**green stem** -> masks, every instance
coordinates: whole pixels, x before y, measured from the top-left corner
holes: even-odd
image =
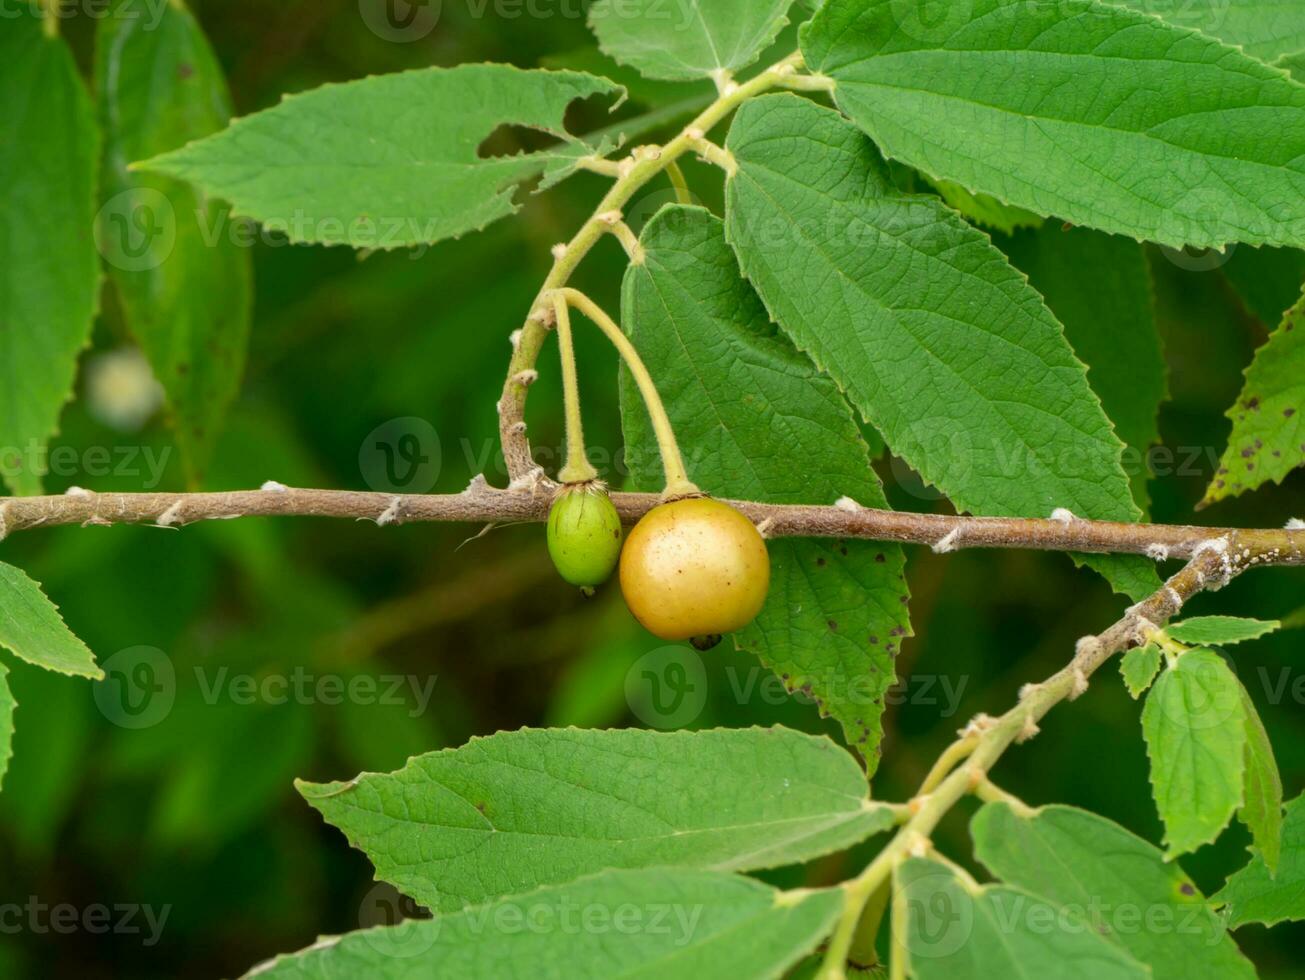
[[[904,889],[895,870],[889,886],[892,893],[890,964],[889,980],[907,980],[909,969],[909,954],[906,941],[910,924],[910,910]]]
[[[523,427],[526,390],[512,379],[534,367],[548,331],[539,314],[548,309],[547,298],[554,291],[566,285],[579,264],[610,227],[606,215],[621,210],[643,186],[693,148],[693,140],[710,131],[746,100],[772,89],[792,78],[803,63],[800,52],[795,52],[749,80],[728,90],[696,116],[676,137],[662,147],[638,147],[625,162],[622,172],[591,216],[559,253],[537,296],[516,343],[499,407],[500,431],[504,455],[513,481],[526,478],[535,468]]]
[[[869,898],[857,926],[849,952],[849,960],[860,968],[871,968],[879,965],[877,942],[884,915],[888,907],[891,889],[886,881]]]
[[[689,479],[672,426],[656,387],[638,352],[617,324],[595,303],[583,293],[572,288],[561,288],[555,294],[555,302],[564,306],[568,304],[580,311],[600,328],[617,349],[636,382],[650,417],[661,455],[666,484],[663,496],[669,498],[685,496],[701,492]]]
[[[926,844],[942,818],[963,798],[979,789],[998,760],[1058,703],[1081,695],[1090,676],[1113,655],[1141,640],[1144,624],[1161,626],[1180,611],[1187,600],[1211,583],[1223,584],[1225,575],[1237,575],[1242,568],[1222,569],[1223,553],[1204,551],[1165,583],[1161,590],[1129,610],[1123,619],[1097,637],[1084,639],[1070,664],[1040,684],[1026,686],[1017,705],[998,718],[975,719],[964,737],[947,750],[926,781],[926,787],[937,780],[936,786],[919,793],[910,804],[914,814],[859,876],[844,884],[845,907],[830,941],[817,980],[842,980],[861,914],[870,898],[918,844]],[[900,938],[900,922],[894,926],[894,934]]]
[[[597,479],[598,473],[588,460],[584,438],[576,365],[568,304],[564,297],[559,294],[554,297],[554,308],[561,361],[565,414],[567,461],[558,474],[562,483],[576,483]]]
[[[684,205],[693,205],[693,197],[684,174],[678,163],[671,160],[667,165],[666,172],[669,180],[675,192],[677,203]]]
[[[47,38],[57,38],[60,33],[59,19],[60,15],[60,4],[63,0],[40,0],[40,6],[42,13],[42,20],[44,33]]]

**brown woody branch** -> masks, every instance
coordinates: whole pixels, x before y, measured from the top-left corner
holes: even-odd
[[[831,506],[785,505],[731,501],[770,537],[807,537],[861,539],[924,545],[941,552],[980,547],[1071,552],[1137,554],[1159,559],[1189,560],[1216,541],[1238,569],[1259,565],[1305,565],[1305,529],[1244,529],[1138,524],[1082,520],[1061,512],[1049,519],[973,517],[921,514],[862,508],[846,498]],[[370,520],[382,525],[428,522],[493,523],[543,521],[550,505],[552,484],[545,482],[523,490],[496,490],[479,477],[460,495],[413,495],[292,488],[270,483],[260,490],[206,493],[96,493],[75,489],[64,495],[8,499],[0,503],[0,539],[15,532],[44,526],[138,524],[175,528],[200,521],[259,516],[299,516]],[[661,501],[655,494],[615,493],[612,497],[625,522],[632,523]]]
[[[870,865],[856,878],[843,884],[847,901],[817,980],[844,980],[846,963],[862,912],[871,895],[887,880],[901,860],[913,854],[931,852],[930,837],[941,820],[965,796],[983,791],[989,773],[1010,747],[1038,735],[1038,723],[1060,702],[1076,699],[1086,691],[1090,677],[1115,654],[1145,643],[1150,632],[1178,614],[1189,599],[1207,589],[1220,588],[1250,565],[1236,558],[1230,548],[1210,543],[1151,597],[1129,608],[1123,617],[1103,633],[1081,639],[1069,664],[1043,682],[1023,687],[1016,705],[998,718],[979,714],[959,735],[961,739],[945,752],[916,797],[909,803],[909,817]]]

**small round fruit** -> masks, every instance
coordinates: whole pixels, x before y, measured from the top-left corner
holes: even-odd
[[[620,518],[604,486],[595,480],[584,483],[566,485],[559,490],[551,508],[547,524],[547,542],[550,555],[563,580],[589,591],[606,581],[615,569],[621,552],[622,530]]]
[[[708,497],[691,497],[659,505],[647,513],[630,532],[620,560],[620,581],[625,600],[636,619],[652,633],[666,640],[701,639],[735,631],[749,624],[761,610],[769,588],[770,566],[764,539],[750,520],[734,508]]]

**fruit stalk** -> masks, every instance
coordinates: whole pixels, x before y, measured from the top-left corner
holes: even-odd
[[[588,460],[584,438],[576,364],[568,303],[562,295],[554,295],[554,309],[561,361],[565,414],[566,462],[558,474],[561,482],[565,484],[580,483],[595,480],[598,476],[597,471]]]
[[[689,479],[671,423],[655,385],[636,349],[616,323],[595,303],[583,293],[572,288],[561,288],[554,295],[561,306],[569,305],[577,309],[598,326],[618,350],[635,380],[650,417],[660,452],[666,484],[662,496],[668,500],[700,493],[699,488]]]

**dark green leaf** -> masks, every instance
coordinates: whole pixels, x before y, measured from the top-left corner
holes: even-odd
[[[1256,976],[1251,964],[1243,957],[1190,878],[1175,863],[1166,861],[1159,849],[1105,818],[1071,807],[1051,806],[1023,812],[1001,802],[983,806],[970,826],[979,860],[1003,881],[1042,896],[1096,933],[1103,935],[1150,968],[1155,980],[1234,980]]]
[[[1021,233],[1005,247],[1013,263],[1025,273],[1061,323],[1074,353],[1087,364],[1089,382],[1128,449],[1126,466],[1134,496],[1145,512],[1147,508],[1147,450],[1159,441],[1158,410],[1167,395],[1166,368],[1154,314],[1150,273],[1144,251],[1136,242],[1084,229],[1064,230],[1060,225],[1047,225],[1039,232]]]
[[[156,21],[146,16],[147,0],[120,0],[98,26],[96,72],[105,147],[100,244],[130,327],[168,395],[180,444],[193,479],[203,472],[227,409],[237,392],[244,365],[250,318],[250,249],[238,246],[227,209],[201,198],[191,186],[165,177],[127,172],[129,163],[173,149],[226,127],[230,116],[230,101],[221,69],[193,16],[179,4],[167,4]]]
[[[1270,871],[1262,854],[1255,856],[1247,866],[1231,876],[1222,890],[1211,898],[1213,904],[1226,907],[1231,927],[1236,928],[1248,923],[1255,922],[1271,926],[1280,922],[1305,920],[1305,797],[1299,797],[1286,805],[1286,817],[1282,830],[1282,858],[1275,872]]]
[[[636,871],[608,871],[570,884],[553,886],[456,913],[324,939],[300,953],[281,957],[250,972],[261,980],[334,980],[345,977],[365,977],[380,980],[425,980],[436,977],[464,980],[537,980],[544,977],[565,977],[569,980],[697,980],[708,977],[729,977],[733,980],[777,980],[830,930],[843,904],[839,890],[787,894],[746,878],[716,872],[656,869]]]
[[[204,192],[230,201],[235,214],[251,217],[285,234],[289,240],[389,250],[459,236],[517,211],[511,195],[515,185],[539,174],[550,184],[574,172],[577,160],[595,149],[567,135],[562,117],[574,99],[621,92],[611,81],[580,73],[517,69],[507,65],[469,64],[451,68],[428,68],[327,86],[286,98],[279,106],[237,120],[225,131],[140,164],[139,169],[195,183]],[[540,129],[563,140],[552,148],[519,156],[479,157],[478,145],[504,124]]]
[[[1280,482],[1292,470],[1305,463],[1305,296],[1285,314],[1280,326],[1259,350],[1246,372],[1246,383],[1236,402],[1227,414],[1233,424],[1228,446],[1203,502],[1208,504],[1258,488],[1267,482]]]
[[[544,884],[563,883],[604,868],[666,866],[750,870],[795,863],[845,847],[893,825],[892,810],[867,800],[864,776],[852,757],[828,740],[783,729],[657,733],[639,730],[597,731],[561,729],[503,732],[456,749],[426,754],[393,774],[365,774],[347,783],[297,784],[303,796],[372,860],[379,876],[427,907],[449,911]]]
[[[881,159],[865,137],[836,113],[790,94],[755,99],[740,110],[727,140],[739,167],[727,185],[727,236],[773,317],[792,340],[841,386],[862,415],[879,429],[891,449],[952,499],[960,510],[986,514],[1045,516],[1062,507],[1084,517],[1132,521],[1141,517],[1121,464],[1122,447],[1057,323],[1034,290],[983,235],[932,196],[907,195],[893,189]],[[1089,563],[1109,574],[1116,587],[1137,598],[1159,587],[1158,578],[1146,560],[1092,558]]]
[[[1040,214],[1167,245],[1220,246],[1232,242],[1297,245],[1305,243],[1305,90],[1284,74],[1212,38],[1128,9],[1090,0],[975,0],[947,5],[944,13],[926,19],[923,0],[828,0],[801,37],[809,68],[835,79],[835,101],[891,155],[927,173]]]
[[[698,208],[673,207],[662,210],[643,232],[644,259],[626,272],[622,307],[624,325],[660,388],[695,482],[713,495],[779,503],[830,503],[845,495],[867,506],[887,506],[852,412],[837,387],[774,329],[757,295],[742,277],[718,219]],[[772,576],[770,597],[761,615],[738,639],[781,677],[789,691],[805,692],[842,725],[846,739],[866,757],[872,770],[877,763],[884,696],[895,680],[894,658],[910,628],[901,548],[874,542],[770,541]],[[647,415],[631,376],[622,372],[622,406],[628,461],[635,486],[652,491],[660,485],[660,461]]]
[[[1020,889],[998,884],[981,888],[960,878],[948,865],[921,858],[910,858],[899,867],[895,885],[905,893],[894,900],[905,904],[910,922],[892,925],[909,952],[911,976],[919,980],[990,980],[994,978],[1046,976],[1074,980],[1144,980],[1150,975],[1148,970],[1122,950],[1094,932],[1065,919],[1050,901]]]
[[[1246,742],[1245,800],[1238,817],[1251,831],[1255,848],[1270,871],[1276,871],[1281,856],[1283,817],[1283,785],[1269,737],[1249,692],[1242,686],[1240,692],[1245,716]]]
[[[591,6],[588,19],[603,51],[617,61],[632,66],[649,78],[676,80],[702,78],[738,70],[752,64],[787,23],[786,13],[794,0],[687,0],[671,3],[660,0],[599,0]]]

